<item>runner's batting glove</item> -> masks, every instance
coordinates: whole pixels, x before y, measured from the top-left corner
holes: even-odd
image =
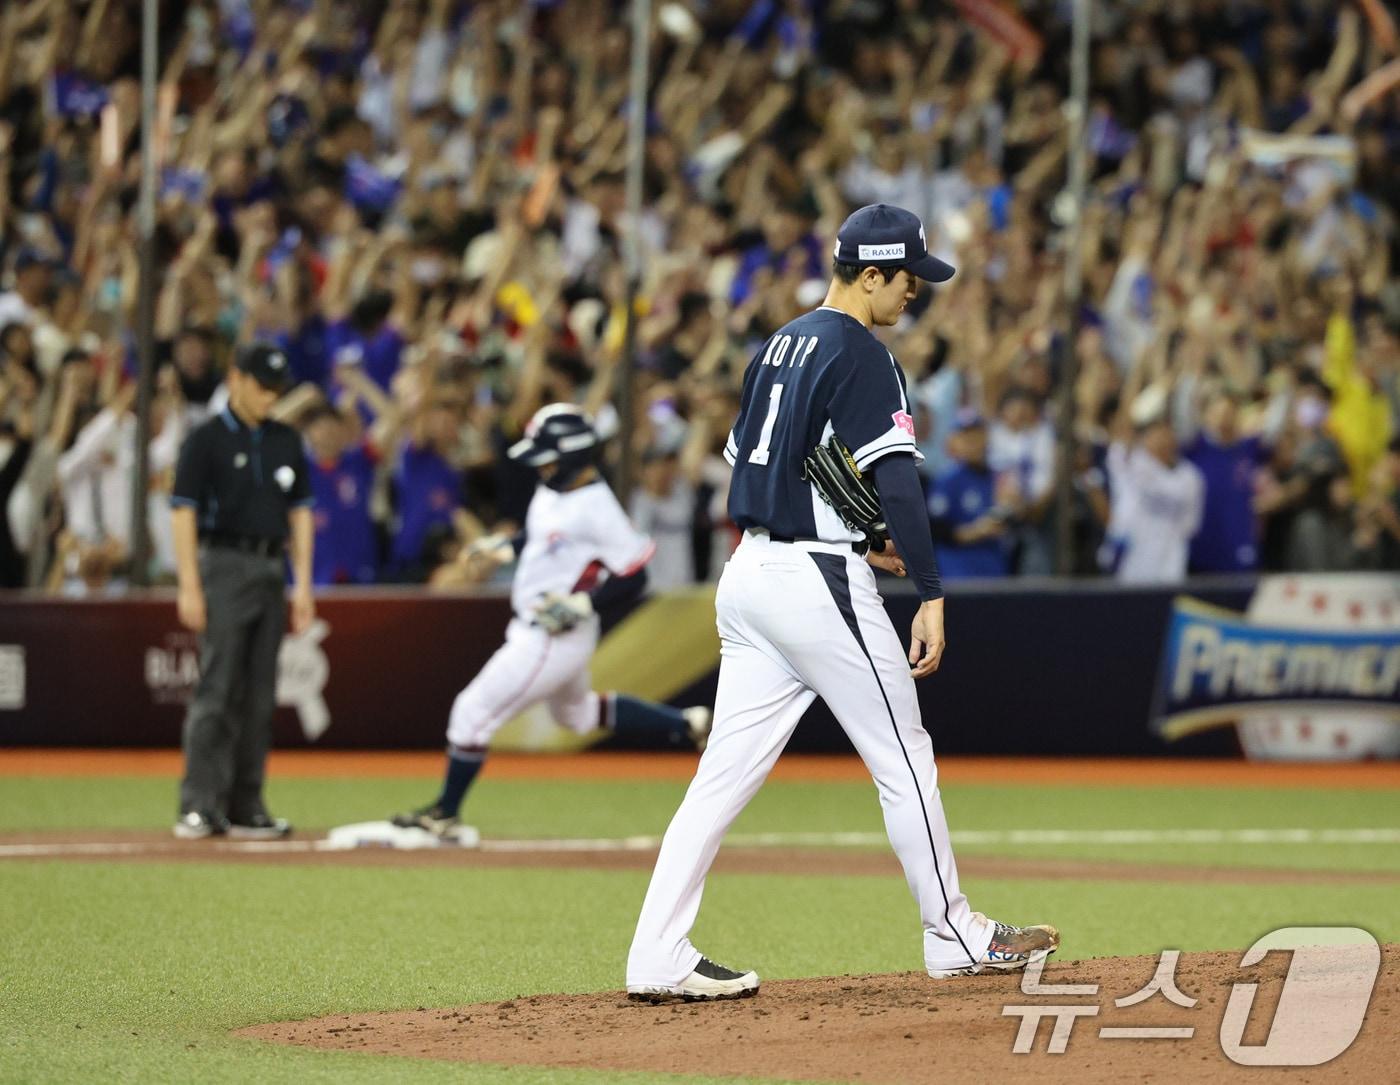
[[[592,600],[586,592],[575,592],[567,596],[552,593],[546,594],[534,611],[534,622],[553,636],[568,631],[593,615]]]

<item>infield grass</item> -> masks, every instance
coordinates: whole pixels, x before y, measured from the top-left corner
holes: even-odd
[[[282,1048],[229,1036],[242,1025],[340,1012],[461,1004],[546,991],[575,992],[620,988],[626,947],[648,876],[642,871],[615,871],[5,860],[0,865],[0,1081],[171,1081],[555,1083],[569,1085],[705,1079],[477,1066]],[[1400,846],[1201,845],[1111,848],[1080,845],[1049,847],[978,846],[977,852],[1240,866],[1297,866],[1297,885],[965,878],[974,907],[1013,921],[1051,920],[1064,931],[1063,958],[1239,947],[1278,926],[1359,925],[1386,941],[1400,940],[1400,895],[1395,884],[1309,884],[1305,869],[1400,871]],[[916,914],[901,878],[725,874],[711,879],[695,941],[718,959],[759,969],[765,978],[914,970],[922,966]],[[999,787],[965,785],[944,789],[954,829],[1394,827],[1397,823],[1395,793],[1216,789]],[[488,771],[467,808],[471,820],[493,836],[624,836],[660,833],[685,788],[679,781],[491,781]],[[172,818],[174,782],[156,778],[9,778],[0,780],[0,829],[164,828]],[[880,813],[872,784],[772,782],[736,825],[735,832],[881,831]],[[273,780],[272,808],[306,827],[377,818],[427,799],[435,780]]]
[[[1400,830],[1400,802],[1394,792],[1315,789],[1004,786],[962,784],[942,788],[949,824],[955,833],[963,830],[1373,829]],[[544,782],[490,779],[489,767],[471,796],[463,815],[489,837],[617,837],[662,834],[684,791],[685,782],[674,780],[564,780]],[[174,820],[175,783],[152,777],[0,778],[0,831],[35,829],[162,829]],[[966,843],[958,846],[966,853],[1248,867],[1286,867],[1308,870],[1400,871],[1400,844],[1076,844]],[[735,824],[734,833],[883,833],[883,823],[873,783],[769,781]],[[437,779],[272,779],[268,791],[270,808],[305,830],[379,818],[423,804],[436,793]]]

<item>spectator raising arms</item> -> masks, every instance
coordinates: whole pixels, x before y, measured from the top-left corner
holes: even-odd
[[[947,4],[695,3],[653,29],[640,211],[626,207],[629,37],[613,3],[431,0],[162,4],[155,313],[161,429],[148,449],[134,448],[125,390],[137,369],[140,5],[99,0],[12,0],[0,5],[0,470],[8,496],[0,544],[4,581],[107,590],[124,579],[133,508],[114,481],[146,454],[157,487],[168,484],[169,447],[225,406],[228,361],[254,340],[276,345],[287,357],[316,466],[322,580],[423,579],[481,523],[509,534],[521,525],[533,481],[503,455],[541,404],[571,401],[595,419],[609,474],[624,447],[648,461],[636,508],[676,555],[658,580],[678,584],[716,573],[734,540],[722,510],[729,477],[713,445],[728,431],[745,365],[772,330],[819,302],[836,227],[855,206],[881,200],[917,210],[931,251],[960,269],[881,334],[910,372],[909,399],[933,497],[954,465],[966,491],[1009,511],[978,551],[1022,575],[1057,568],[1056,473],[1073,472],[1072,569],[1090,572],[1106,499],[1132,535],[1158,513],[1170,522],[1168,576],[1191,508],[1137,502],[1146,492],[1188,498],[1172,437],[1206,481],[1189,567],[1202,572],[1271,570],[1306,552],[1309,565],[1390,561],[1383,518],[1398,481],[1384,470],[1400,404],[1399,96],[1372,92],[1392,55],[1368,25],[1370,4],[1247,0],[1166,4],[1100,0],[1091,33],[1090,178],[1077,249],[1070,252],[1060,196],[1067,183],[1070,5],[1031,0],[1018,6],[1045,48],[1019,57]],[[962,409],[985,417],[992,495],[978,466],[947,454]],[[1159,388],[1160,418],[1112,434],[1104,423],[1145,387]],[[1357,531],[1356,548],[1314,544],[1319,519]],[[638,410],[624,434],[611,404],[627,371]],[[160,516],[149,574],[170,579],[172,549]],[[1079,377],[1065,414],[1055,390],[1071,351]],[[623,360],[628,297],[636,295],[635,357]],[[1073,315],[1061,286],[1074,267],[1084,287]],[[623,255],[636,242],[641,279],[627,283]],[[1335,449],[1350,487],[1333,486]],[[1105,465],[1129,492],[1102,485]]]
[[[1116,425],[1117,432],[1108,452],[1109,488],[1113,498],[1107,535],[1117,578],[1126,583],[1174,582],[1185,577],[1190,542],[1200,529],[1204,507],[1204,481],[1198,468],[1180,456],[1177,436],[1165,408],[1165,398],[1155,387],[1144,390]]]

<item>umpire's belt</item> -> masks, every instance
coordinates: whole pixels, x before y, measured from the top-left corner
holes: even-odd
[[[776,543],[793,544],[806,544],[812,548],[839,552],[849,546],[850,551],[859,556],[865,556],[870,548],[869,543],[863,540],[843,543],[812,539],[800,539],[767,531],[763,529],[748,529],[746,535]]]
[[[281,555],[285,548],[285,539],[270,538],[223,533],[202,536],[200,542],[207,548],[233,550],[269,558]]]

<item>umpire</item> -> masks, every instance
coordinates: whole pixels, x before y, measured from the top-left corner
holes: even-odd
[[[309,477],[302,442],[295,430],[268,417],[288,382],[287,355],[264,343],[243,348],[228,376],[229,405],[190,433],[180,452],[171,501],[178,580],[178,613],[181,624],[201,635],[200,679],[183,727],[185,771],[180,790],[180,817],[173,830],[180,839],[200,839],[225,833],[241,838],[268,839],[289,835],[290,824],[267,814],[261,792],[275,700],[278,655],[286,621],[284,552],[290,549],[293,583],[291,614],[294,633],[307,629],[315,617],[311,583],[313,531]]]

